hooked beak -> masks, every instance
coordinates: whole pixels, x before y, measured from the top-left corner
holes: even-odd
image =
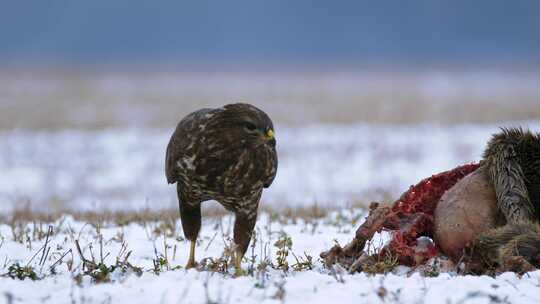
[[[275,147],[276,143],[274,131],[272,129],[268,129],[264,135],[264,137],[265,141],[273,147]]]
[[[269,140],[275,139],[274,138],[274,131],[272,129],[268,129],[265,135],[266,135],[266,139]]]

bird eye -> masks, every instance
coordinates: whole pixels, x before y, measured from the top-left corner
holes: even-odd
[[[245,124],[244,122],[244,127],[247,131],[252,132],[256,130],[256,126],[254,124],[247,122]]]

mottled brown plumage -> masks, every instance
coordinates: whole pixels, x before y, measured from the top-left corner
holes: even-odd
[[[237,247],[237,265],[247,249],[256,220],[259,201],[263,190],[271,185],[276,175],[278,161],[276,152],[273,123],[265,113],[252,105],[239,103],[213,109],[202,109],[190,114],[180,121],[167,147],[166,160],[166,175],[168,183],[177,183],[177,188],[182,224],[186,238],[193,242],[188,267],[194,266],[194,247],[201,225],[201,203],[208,200],[216,200],[228,210],[235,213],[234,240]]]

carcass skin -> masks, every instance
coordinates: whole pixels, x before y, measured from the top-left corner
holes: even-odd
[[[466,176],[444,194],[437,205],[434,214],[434,241],[440,249],[442,253],[448,256],[455,262],[461,261],[465,249],[475,237],[491,229],[504,225],[504,220],[498,211],[496,194],[494,188],[483,166]]]
[[[509,271],[523,273],[540,267],[540,135],[520,128],[501,129],[487,144],[481,163],[461,166],[425,179],[405,192],[398,200],[391,204],[372,204],[369,215],[357,231],[354,239],[344,247],[336,246],[320,255],[328,265],[338,263],[352,271],[369,270],[369,262],[389,256],[400,264],[411,266],[423,265],[427,260],[441,253],[460,263],[460,272],[482,274]],[[383,230],[391,232],[391,241],[376,255],[369,256],[364,249],[375,233]]]
[[[424,236],[432,238],[434,230],[434,213],[443,194],[466,176],[479,168],[481,164],[468,164],[432,176],[423,180],[406,191],[398,200],[391,204],[372,204],[369,215],[364,223],[358,228],[354,239],[344,247],[337,245],[325,252],[320,254],[327,266],[338,263],[353,272],[362,270],[362,264],[370,260],[364,249],[367,242],[372,239],[374,234],[383,230],[392,232],[392,238],[389,244],[379,252],[379,256],[390,254],[398,258],[400,264],[411,266],[416,266],[437,255],[438,249],[435,244],[427,247],[418,247],[418,238]]]

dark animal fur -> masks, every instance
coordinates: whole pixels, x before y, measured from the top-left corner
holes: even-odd
[[[501,133],[494,135],[490,141],[484,154],[485,163],[488,167],[488,171],[491,179],[494,185],[500,211],[505,215],[506,219],[509,223],[519,223],[525,220],[534,220],[538,219],[538,210],[540,186],[540,138],[528,131],[524,131],[521,129],[503,129]]]
[[[490,177],[495,189],[499,209],[506,221],[506,225],[488,232],[479,236],[473,241],[471,248],[473,259],[480,260],[480,264],[494,267],[501,271],[509,270],[521,272],[540,267],[540,227],[537,223],[540,219],[540,136],[519,128],[504,129],[498,134],[494,135],[490,141],[484,154],[484,166],[487,166]]]
[[[472,257],[469,270],[472,272],[486,272],[486,270],[495,270],[496,272],[513,271],[523,273],[540,267],[540,227],[537,223],[527,222],[516,224],[508,224],[499,228],[493,229],[477,237],[471,246],[469,256]]]

